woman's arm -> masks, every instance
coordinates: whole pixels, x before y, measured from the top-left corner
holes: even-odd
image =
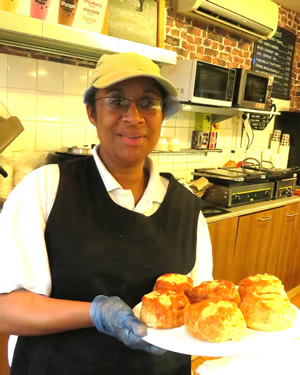
[[[0,332],[18,335],[41,335],[83,328],[94,327],[89,312],[91,303],[87,302],[74,301],[55,299],[24,290],[17,290],[10,293],[0,294]]]

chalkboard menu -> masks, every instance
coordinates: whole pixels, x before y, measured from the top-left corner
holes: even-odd
[[[292,71],[294,51],[295,47],[296,35],[282,28],[278,27],[276,34],[274,35],[272,39],[261,41],[256,41],[254,44],[254,48],[252,64],[253,70],[260,72],[265,72],[275,77],[274,80],[272,92],[272,97],[286,100],[290,100],[290,83]]]

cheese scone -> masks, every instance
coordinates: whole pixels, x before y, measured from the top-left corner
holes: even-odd
[[[184,324],[186,332],[195,338],[216,343],[230,340],[239,341],[246,335],[246,323],[242,313],[235,302],[209,299],[190,305],[187,310],[186,310]]]
[[[210,281],[206,281],[197,286],[192,289],[188,296],[190,303],[196,303],[206,299],[217,299],[227,301],[232,301],[238,304],[240,303],[240,297],[238,292],[235,286],[231,281],[223,280],[214,280]]]
[[[190,291],[192,289],[193,285],[193,281],[189,276],[181,274],[175,273],[168,273],[162,275],[158,277],[155,283],[153,290],[170,290],[174,291],[183,292],[185,293]]]
[[[140,313],[140,320],[145,323],[149,327],[163,329],[173,328],[181,326],[184,324],[184,313],[189,304],[188,300],[184,293],[180,292],[159,290],[160,291],[153,291],[143,296],[141,308]]]
[[[242,300],[247,294],[251,294],[255,292],[256,294],[269,293],[279,293],[286,297],[286,293],[284,287],[280,279],[279,280],[276,276],[265,273],[266,274],[258,274],[244,278],[239,282],[238,291]]]
[[[240,309],[243,314],[248,327],[256,330],[265,331],[276,331],[286,329],[292,326],[296,321],[296,312],[293,306],[287,297],[279,293],[272,293],[258,294],[254,293],[252,294],[247,294],[242,301],[240,305]]]

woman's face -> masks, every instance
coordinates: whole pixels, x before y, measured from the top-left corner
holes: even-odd
[[[90,121],[96,126],[99,139],[101,143],[100,154],[102,160],[108,168],[125,168],[143,165],[146,157],[153,149],[157,142],[160,135],[161,126],[164,116],[162,110],[157,107],[150,111],[139,110],[136,101],[143,99],[149,99],[149,102],[162,102],[162,98],[160,90],[157,83],[152,78],[144,77],[139,77],[126,80],[104,89],[98,89],[96,96],[96,101],[95,112],[87,105],[87,110]],[[129,99],[128,108],[119,108],[113,104],[120,103],[120,98]],[[117,98],[117,101],[105,98],[112,98]]]

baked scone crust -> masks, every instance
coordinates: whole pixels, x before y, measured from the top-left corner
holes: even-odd
[[[286,297],[286,293],[283,285],[280,279],[279,280],[276,276],[265,273],[266,274],[257,274],[243,279],[239,282],[238,291],[242,300],[248,294],[252,294],[255,292],[256,294],[271,293],[277,293],[281,294]]]
[[[145,323],[149,327],[163,329],[175,328],[184,325],[184,314],[189,304],[188,300],[184,293],[180,292],[158,290],[160,291],[153,291],[143,296],[141,308],[140,313],[140,320]]]
[[[169,290],[186,293],[190,291],[193,287],[193,282],[192,278],[186,275],[175,273],[168,273],[162,275],[158,277],[156,281],[153,289],[154,291],[159,290],[164,290],[171,291]]]
[[[258,294],[255,293],[251,294],[247,294],[244,298],[240,305],[240,308],[243,314],[248,327],[256,330],[265,331],[274,331],[283,330],[288,328],[295,324],[296,320],[296,312],[293,306],[287,297],[279,293],[272,293]]]
[[[239,341],[246,335],[246,324],[242,313],[235,302],[209,299],[190,305],[186,311],[184,324],[186,332],[195,338],[216,343],[230,340]]]
[[[199,285],[193,288],[187,295],[189,299],[190,303],[196,303],[206,299],[215,299],[227,301],[232,301],[238,304],[240,303],[240,297],[238,292],[235,286],[231,281],[223,280],[212,280],[203,282]]]

